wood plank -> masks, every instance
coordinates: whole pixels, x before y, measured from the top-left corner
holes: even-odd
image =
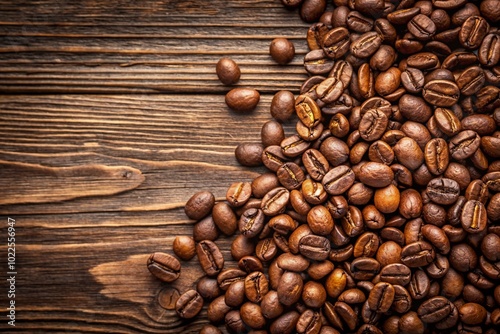
[[[260,127],[270,119],[269,107],[272,96],[264,95],[255,111],[250,114],[237,114],[227,108],[223,96],[211,95],[152,95],[126,96],[55,95],[49,96],[3,96],[0,102],[0,160],[12,163],[11,169],[18,163],[34,164],[54,168],[95,164],[107,166],[124,166],[140,171],[145,180],[135,190],[112,196],[81,198],[60,203],[36,204],[19,203],[0,207],[0,214],[28,214],[102,212],[128,211],[133,212],[166,210],[179,207],[199,188],[212,189],[217,197],[224,197],[227,186],[233,182],[252,179],[266,168],[242,168],[234,157],[234,150],[239,143],[260,141]],[[8,174],[6,169],[0,169],[5,185],[12,185],[13,189],[21,186],[15,173]],[[295,119],[285,125],[289,134],[293,131]],[[3,203],[12,203],[13,200],[4,199]]]
[[[308,51],[304,36],[309,25],[301,21],[297,13],[286,10],[279,1],[269,0],[254,1],[250,0],[211,1],[200,6],[197,1],[180,1],[156,0],[137,3],[126,0],[101,3],[61,1],[25,1],[19,4],[0,0],[0,90],[9,93],[149,93],[168,92],[223,93],[228,89],[218,81],[214,71],[216,62],[223,56],[231,56],[240,66],[243,74],[238,85],[255,88],[264,93],[271,93],[286,87],[297,92],[305,76],[301,57]],[[287,37],[295,43],[297,55],[291,64],[284,66],[277,65],[269,56],[269,45],[272,39],[280,36]]]

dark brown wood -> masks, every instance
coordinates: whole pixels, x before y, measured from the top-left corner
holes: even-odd
[[[16,328],[8,326],[6,288],[3,282],[0,303],[0,331],[27,333],[39,332],[134,333],[196,333],[206,322],[206,307],[194,321],[180,321],[173,310],[172,298],[193,287],[202,274],[195,260],[184,264],[180,279],[171,285],[157,281],[146,269],[146,258],[154,251],[172,253],[171,246],[176,235],[191,235],[193,222],[184,215],[183,205],[194,192],[203,189],[212,191],[222,201],[231,182],[251,180],[264,171],[265,167],[249,168],[239,166],[233,154],[238,143],[259,141],[261,125],[270,119],[269,107],[273,94],[279,89],[288,89],[296,93],[305,77],[301,59],[306,50],[305,35],[308,25],[300,21],[297,13],[284,9],[279,0],[149,1],[82,1],[40,0],[36,1],[0,1],[0,93],[0,198],[0,257],[7,259],[7,218],[15,219],[16,257]],[[247,114],[235,114],[224,104],[224,95],[230,88],[217,81],[215,65],[221,56],[230,56],[239,63],[243,74],[238,86],[256,88],[263,94],[256,110]],[[278,36],[289,37],[295,44],[298,53],[291,65],[279,66],[268,55],[269,41]],[[223,251],[227,266],[234,266],[229,252],[230,237],[220,237],[217,242]],[[296,118],[285,124],[286,132],[291,133],[295,126]],[[6,282],[7,270],[1,269],[0,280]]]
[[[227,88],[219,83],[213,69],[221,56],[231,56],[240,66],[243,74],[239,85],[255,88],[264,93],[273,92],[285,88],[297,90],[304,78],[302,56],[307,50],[305,36],[308,25],[300,20],[297,13],[286,10],[279,0],[201,1],[166,0],[134,1],[125,0],[96,2],[43,0],[21,2],[5,0],[0,3],[0,91],[14,93],[120,93],[156,93],[160,92],[195,93],[224,93]],[[298,55],[289,66],[278,66],[270,57],[268,51],[271,40],[279,35],[293,40]]]

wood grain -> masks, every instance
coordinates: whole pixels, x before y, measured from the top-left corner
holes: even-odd
[[[297,13],[283,8],[279,0],[196,0],[102,1],[36,0],[16,1],[0,0],[0,207],[0,236],[7,236],[7,216],[16,220],[16,328],[6,325],[6,293],[0,295],[0,331],[26,333],[195,333],[207,322],[206,307],[194,321],[179,321],[172,308],[172,297],[194,287],[202,273],[195,260],[183,264],[181,278],[172,285],[160,282],[150,275],[144,263],[148,255],[154,251],[170,252],[175,235],[191,235],[193,222],[184,215],[183,205],[194,192],[203,189],[212,191],[218,200],[223,200],[228,186],[233,182],[250,180],[267,170],[263,167],[249,168],[240,166],[234,157],[234,150],[239,143],[260,141],[260,127],[270,119],[269,106],[274,92],[285,88],[297,93],[306,75],[301,62],[307,48],[304,38],[308,25],[300,21]],[[257,88],[262,94],[257,110],[248,114],[235,114],[224,104],[224,94],[231,88],[220,84],[215,74],[215,64],[221,56],[230,56],[241,66],[242,76],[238,86]],[[279,66],[267,54],[271,39],[285,36],[295,43],[297,55],[289,66]],[[221,236],[217,241],[229,267],[235,265],[230,256],[230,238]],[[283,124],[288,135],[293,132],[297,118]],[[7,258],[7,245],[4,241],[0,245],[0,257]],[[0,270],[0,281],[6,282],[6,270]],[[124,170],[134,177],[123,181]]]
[[[12,1],[0,1],[0,91],[12,93],[20,92],[27,93],[156,93],[160,92],[221,93],[228,90],[218,81],[214,72],[215,64],[221,56],[230,56],[241,66],[242,78],[238,85],[255,88],[264,93],[271,93],[286,87],[297,91],[305,77],[301,58],[308,49],[304,39],[308,24],[301,22],[296,12],[289,13],[277,0],[205,1],[158,0],[137,2],[127,0],[99,2],[89,1],[33,0],[14,5]],[[297,56],[289,66],[279,66],[269,57],[269,46],[272,39],[280,36],[289,38],[295,43]]]

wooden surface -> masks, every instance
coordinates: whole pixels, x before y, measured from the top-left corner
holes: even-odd
[[[193,322],[178,321],[169,303],[171,295],[191,288],[201,273],[194,261],[183,266],[181,279],[170,287],[151,276],[145,266],[147,256],[154,251],[170,252],[175,235],[191,235],[192,224],[183,213],[183,204],[196,191],[206,188],[222,199],[228,185],[235,181],[250,180],[265,169],[239,167],[233,152],[238,143],[259,141],[261,124],[270,119],[269,106],[274,93],[282,88],[297,92],[306,75],[301,62],[306,50],[305,36],[308,24],[301,22],[297,12],[286,11],[279,0],[176,0],[138,1],[0,0],[0,241],[1,259],[0,332],[179,333],[195,332],[207,321],[203,314]],[[257,110],[247,115],[234,114],[224,105],[224,94],[230,89],[220,84],[215,74],[215,64],[221,56],[229,56],[239,63],[243,75],[237,86],[253,87],[263,93]],[[7,325],[7,217],[16,220],[16,328]],[[279,66],[269,57],[268,48],[272,38],[285,36],[295,43],[297,55],[291,65]],[[220,238],[219,243],[229,261],[228,239]],[[290,134],[294,122],[286,125]]]

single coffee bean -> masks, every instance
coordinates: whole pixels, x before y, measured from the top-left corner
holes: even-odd
[[[277,254],[278,250],[279,250],[273,238],[264,238],[266,239],[261,239],[257,244],[255,250],[255,254],[260,260],[264,262],[268,262],[272,260]]]
[[[365,33],[370,31],[373,27],[374,21],[370,18],[360,12],[361,11],[353,10],[348,12],[346,18],[346,25],[349,30],[353,32],[361,33]]]
[[[197,256],[201,266],[205,273],[209,276],[215,276],[221,271],[224,266],[224,259],[220,251],[218,246],[213,242],[209,240],[203,240],[198,243],[196,247]]]
[[[445,108],[436,108],[434,115],[436,123],[440,130],[445,134],[451,137],[457,134],[461,131],[461,125],[460,121],[456,115],[454,114],[452,110]]]
[[[442,229],[434,225],[429,224],[422,226],[422,234],[426,239],[430,241],[431,244],[435,246],[438,251],[443,254],[447,254],[450,250],[450,243],[448,238]]]
[[[165,282],[173,282],[179,277],[181,268],[181,264],[176,258],[171,255],[165,253],[157,252],[150,255],[147,262],[147,266],[149,271],[156,277],[161,280]]]
[[[262,300],[269,290],[269,284],[267,279],[265,275],[261,272],[256,271],[251,273],[245,277],[244,283],[245,285],[245,295],[251,302],[258,303]]]
[[[326,6],[326,1],[324,0],[304,0],[300,8],[300,17],[306,22],[313,22],[318,20],[325,10]]]
[[[433,247],[429,243],[422,241],[418,241],[407,245],[402,249],[401,256],[401,261],[409,267],[418,267],[425,266],[433,262],[435,257],[435,253]]]
[[[448,167],[450,158],[448,146],[445,140],[441,138],[433,138],[425,145],[424,156],[425,162],[430,172],[435,175],[440,175],[444,173]]]
[[[251,195],[252,191],[250,182],[236,182],[231,185],[228,189],[226,193],[226,199],[230,205],[234,207],[238,207],[242,206],[247,202]]]
[[[389,283],[385,282],[378,282],[373,288],[370,292],[367,301],[368,305],[371,310],[381,313],[387,312],[390,308],[394,300],[395,291],[393,286]]]
[[[254,167],[262,165],[262,156],[263,148],[262,144],[256,143],[243,143],[245,144],[240,144],[236,147],[235,152],[235,156],[237,160],[241,165],[250,167]]]
[[[342,27],[338,27],[328,31],[324,36],[322,42],[322,46],[325,53],[329,58],[337,59],[341,57],[346,54],[349,50],[350,42],[349,36],[349,32],[346,28]]]
[[[424,154],[416,141],[412,138],[408,137],[404,137],[398,141],[394,147],[394,152],[397,159],[406,167],[410,170],[415,170],[423,164],[424,160]]]
[[[280,166],[286,162],[287,162],[288,158],[284,155],[282,150],[280,146],[276,145],[266,147],[263,151],[262,156],[262,161],[265,166],[270,170],[274,172],[276,172]]]
[[[258,91],[254,89],[248,88],[234,88],[227,93],[225,97],[225,101],[228,107],[236,112],[245,113],[249,112],[255,109],[260,99],[260,95]]]
[[[426,190],[427,194],[431,200],[437,204],[448,205],[453,204],[457,200],[460,193],[460,189],[458,183],[452,179],[442,178],[434,178],[428,183]]]
[[[462,211],[461,218],[461,222],[462,226],[466,232],[475,234],[484,231],[487,225],[487,214],[486,209],[483,203],[479,201],[475,200],[468,200],[465,204]]]
[[[395,285],[406,286],[410,282],[411,276],[411,271],[409,267],[403,264],[399,263],[392,263],[383,267],[380,272],[380,277],[381,281],[389,283]]]
[[[294,333],[296,329],[296,325],[300,316],[299,312],[294,311],[290,311],[282,315],[277,318],[272,322],[269,330],[271,334],[290,334]]]
[[[354,183],[355,175],[351,168],[344,165],[333,168],[323,177],[322,183],[326,191],[331,195],[339,195],[343,193],[349,189]]]
[[[247,302],[240,306],[242,307],[240,309],[241,318],[246,325],[255,330],[264,328],[266,324],[266,320],[264,316],[260,305],[252,302]]]
[[[458,101],[460,95],[460,91],[458,87],[454,82],[446,80],[432,80],[425,84],[423,88],[422,95],[427,102],[437,106],[444,107],[450,107]]]
[[[240,78],[241,72],[239,67],[235,61],[227,57],[222,57],[218,62],[216,66],[216,73],[219,79],[223,84],[227,85],[231,85],[237,83]]]
[[[319,124],[321,117],[321,110],[313,99],[306,95],[299,95],[295,101],[295,108],[297,115],[302,123],[306,126],[311,128]]]
[[[174,239],[172,247],[174,252],[179,258],[183,260],[188,261],[193,258],[196,253],[196,244],[192,237],[186,236],[176,236],[176,238]]]
[[[280,144],[282,151],[285,156],[293,158],[302,155],[304,151],[305,151],[309,148],[310,144],[309,142],[303,139],[297,135],[293,135],[285,138]]]
[[[301,298],[303,286],[303,281],[299,273],[291,272],[285,272],[280,278],[277,290],[279,302],[286,306],[290,306],[294,304]]]
[[[363,218],[362,213],[357,207],[353,206],[349,206],[346,215],[341,218],[341,222],[343,231],[345,232],[347,236],[352,237],[356,236],[362,233],[364,229]]]
[[[283,187],[277,187],[270,191],[263,197],[261,207],[263,213],[268,216],[274,216],[278,214],[283,213],[289,201],[290,195],[289,191]]]
[[[296,164],[292,162],[287,162],[279,167],[276,173],[279,181],[283,186],[289,190],[296,189],[300,187],[302,183],[305,179],[305,175],[302,169]]]
[[[314,50],[321,49],[322,47],[323,39],[326,34],[329,30],[325,23],[318,22],[313,24],[309,27],[307,34],[307,38],[306,38],[308,46],[310,50]]]
[[[444,297],[438,296],[439,297],[434,297],[423,302],[420,306],[417,311],[418,315],[424,322],[431,323],[435,323],[440,321],[447,317],[452,311],[452,305],[450,301]]]
[[[262,230],[264,226],[265,220],[263,210],[254,208],[252,208],[245,211],[241,216],[239,220],[238,227],[241,234],[247,238],[252,238],[258,235]]]
[[[299,334],[306,334],[319,333],[322,326],[322,323],[320,314],[309,309],[303,312],[299,318],[296,327],[296,332]]]
[[[368,257],[372,257],[375,255],[379,245],[379,240],[378,236],[374,233],[370,232],[365,232],[358,238],[354,246],[354,254],[353,252],[354,257],[359,257],[363,256]]]
[[[203,306],[203,299],[201,295],[195,290],[188,290],[179,297],[176,303],[175,308],[176,312],[178,316],[184,319],[190,319],[196,316],[201,310]]]
[[[464,323],[470,325],[478,325],[483,323],[486,318],[487,314],[486,309],[482,305],[475,303],[466,303],[459,308],[460,320]]]
[[[359,175],[358,176],[361,182],[369,186],[377,188],[382,188],[388,186],[394,179],[394,173],[389,166],[381,163],[375,162],[367,162],[361,166]]]
[[[278,64],[283,65],[287,64],[294,58],[295,54],[295,48],[292,42],[285,38],[276,38],[271,42],[269,51],[271,56]]]
[[[215,203],[215,197],[211,192],[207,191],[199,191],[190,197],[190,198],[186,203],[184,210],[187,216],[191,219],[197,220],[201,219],[206,216],[210,213]]]
[[[460,243],[462,244],[457,244],[452,246],[448,258],[451,265],[454,269],[460,272],[468,272],[473,270],[477,265],[478,259],[476,254],[473,248],[465,243]]]
[[[407,24],[408,31],[412,33],[417,39],[422,40],[428,40],[432,38],[436,32],[436,26],[432,20],[427,16],[422,14],[418,14],[413,17]]]
[[[322,236],[314,235],[308,235],[301,238],[299,242],[299,252],[304,256],[312,260],[318,261],[322,261],[327,259],[329,255],[330,249],[330,241],[326,238]]]
[[[477,49],[481,45],[482,41],[487,34],[490,27],[487,21],[483,17],[479,16],[471,16],[464,22],[461,28],[460,32],[458,36],[459,41],[462,46],[468,49]]]
[[[360,38],[353,42],[350,46],[350,50],[353,55],[360,58],[366,58],[372,56],[378,49],[382,43],[382,37],[378,33],[374,31],[370,31],[363,34]]]
[[[354,279],[359,280],[369,280],[379,273],[380,269],[380,263],[376,260],[372,258],[364,257],[359,257],[351,262],[350,270],[352,274]]]
[[[500,40],[497,34],[490,33],[485,36],[482,42],[478,52],[478,56],[479,62],[483,65],[488,67],[493,66],[499,63],[500,59],[500,52],[498,51],[500,43]]]
[[[327,56],[323,49],[316,49],[318,50],[313,50],[307,53],[304,57],[304,66],[307,72],[312,75],[325,75],[329,73],[333,68],[335,61]]]
[[[342,95],[344,88],[342,81],[341,81],[334,76],[326,79],[322,82],[316,86],[316,93],[317,97],[321,102],[325,104],[329,104],[335,102]]]
[[[222,294],[222,290],[220,288],[216,279],[211,277],[205,276],[203,276],[198,282],[196,286],[196,289],[201,296],[205,299],[209,300],[214,299],[221,295]]]
[[[353,331],[357,326],[357,325],[358,320],[356,312],[353,310],[351,306],[343,302],[338,301],[334,305],[334,309],[335,311],[339,316],[346,324],[350,331]]]

